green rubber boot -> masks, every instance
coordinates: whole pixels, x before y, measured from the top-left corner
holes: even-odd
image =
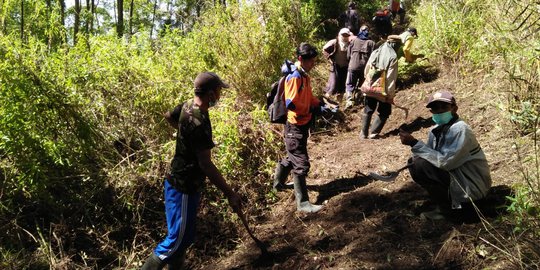
[[[273,185],[273,189],[275,192],[284,190],[285,189],[291,189],[293,186],[291,184],[285,183],[292,168],[290,167],[286,167],[278,163],[275,172]]]
[[[153,253],[152,254],[152,255],[148,257],[141,269],[142,270],[162,270],[166,263],[164,262],[157,256]]]
[[[371,133],[368,137],[368,138],[373,139],[375,139],[379,137],[379,134],[382,130],[388,118],[381,118],[378,116],[377,116],[374,121],[372,129],[370,133]]]
[[[361,133],[360,135],[361,139],[367,139],[371,120],[372,118],[372,114],[363,114],[362,117],[362,128]]]

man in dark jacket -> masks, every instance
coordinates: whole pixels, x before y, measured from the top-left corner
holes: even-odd
[[[392,18],[391,11],[387,8],[385,8],[385,9],[377,11],[374,16],[372,20],[375,30],[376,35],[378,35],[380,39],[386,39],[392,32]]]
[[[356,3],[352,1],[348,4],[348,10],[342,13],[339,18],[339,21],[343,22],[343,27],[347,28],[353,33],[357,33],[359,30],[360,18],[358,13],[356,9]]]
[[[347,100],[345,108],[351,107],[354,103],[353,99],[355,94],[354,92],[364,80],[364,70],[367,62],[375,46],[375,42],[368,39],[369,29],[365,24],[360,29],[357,38],[353,39],[350,43],[347,56],[349,60],[348,70],[346,84],[346,96]]]

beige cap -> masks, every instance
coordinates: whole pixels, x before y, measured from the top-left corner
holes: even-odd
[[[456,105],[456,101],[454,97],[450,92],[446,91],[435,92],[432,96],[431,95],[426,106],[428,108],[435,102],[443,102]]]
[[[347,28],[343,28],[339,31],[339,35],[348,36],[350,36],[352,34],[350,30]]]

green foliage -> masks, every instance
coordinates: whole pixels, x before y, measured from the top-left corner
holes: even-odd
[[[515,223],[514,232],[525,232],[530,233],[534,237],[540,236],[540,205],[538,205],[538,193],[525,186],[516,188],[516,192],[514,196],[508,198],[511,204],[506,208],[512,215],[512,223]]]
[[[235,186],[254,193],[248,195],[255,200],[264,200],[271,170],[283,148],[279,131],[269,124],[263,106],[270,84],[280,75],[278,71],[283,58],[294,58],[295,47],[302,41],[316,42],[313,35],[317,30],[316,12],[311,4],[303,4],[299,1],[272,0],[258,6],[246,4],[207,8],[191,33],[172,27],[158,38],[150,37],[150,33],[140,31],[129,39],[117,39],[113,33],[97,35],[106,31],[107,25],[96,26],[95,32],[80,34],[76,46],[50,46],[51,36],[62,36],[65,30],[57,31],[49,26],[60,18],[53,16],[28,33],[27,38],[22,41],[15,29],[4,29],[12,34],[0,36],[0,177],[3,181],[0,210],[2,224],[17,216],[17,210],[39,202],[21,223],[29,233],[20,233],[20,228],[8,226],[13,233],[1,237],[2,243],[13,243],[15,235],[39,235],[40,241],[22,241],[13,248],[33,250],[40,247],[60,252],[65,239],[51,239],[54,229],[39,224],[61,223],[69,219],[69,226],[99,234],[117,223],[144,227],[143,215],[150,215],[143,210],[154,206],[146,201],[161,197],[160,187],[174,150],[174,130],[163,121],[162,113],[193,96],[192,82],[199,71],[213,70],[231,84],[233,88],[225,90],[220,105],[210,111],[217,146],[213,152],[213,159],[228,181]],[[59,263],[53,253],[35,254],[52,264]],[[37,20],[47,15],[31,12],[27,17]],[[77,214],[82,217],[68,219],[75,214],[72,209],[92,209]],[[226,213],[227,205],[220,201],[217,206],[222,213]],[[215,200],[218,193],[211,193],[208,200]],[[36,226],[35,216],[44,220]],[[26,7],[36,7],[44,3],[38,2]],[[1,9],[4,14],[18,13]]]
[[[491,16],[490,13],[484,11],[489,10],[488,2],[479,0],[465,1],[443,0],[437,0],[435,1],[421,1],[416,9],[416,14],[414,21],[416,28],[422,33],[429,33],[429,37],[421,38],[417,41],[419,46],[426,49],[431,52],[432,56],[438,56],[446,60],[459,61],[470,61],[475,64],[482,65],[491,55],[492,46],[485,46],[490,45],[493,37],[483,30],[488,26],[485,16]]]
[[[517,129],[519,130],[520,134],[524,135],[529,134],[538,130],[540,119],[540,104],[535,104],[530,101],[524,101],[520,103],[520,108],[514,108],[510,109],[510,117],[512,122],[516,124]]]
[[[86,171],[81,165],[88,161],[86,157],[95,141],[94,132],[91,123],[82,112],[80,100],[65,88],[63,78],[55,72],[58,66],[63,67],[60,59],[55,55],[47,56],[46,47],[38,41],[30,38],[27,47],[9,37],[1,37],[0,42],[2,49],[0,53],[3,60],[0,67],[0,102],[2,106],[0,110],[0,148],[3,155],[2,168],[6,174],[8,192],[25,191],[28,196],[44,187],[43,179],[49,177],[59,177],[74,173],[80,169]]]
[[[213,125],[214,139],[217,143],[215,154],[215,162],[222,173],[234,179],[242,175],[241,173],[244,169],[242,157],[239,156],[242,147],[241,138],[238,127],[239,123],[239,111],[237,111],[233,105],[235,97],[227,97],[226,99],[222,99],[219,107],[210,111],[210,115]]]
[[[420,33],[429,33],[429,38],[420,38],[417,45],[429,51],[428,57],[441,60],[459,62],[460,75],[466,76],[481,69],[488,75],[478,85],[490,85],[477,91],[495,88],[499,96],[506,95],[507,103],[503,107],[507,109],[508,116],[518,130],[516,141],[526,153],[519,153],[522,177],[521,183],[516,186],[516,195],[509,198],[512,204],[508,207],[511,216],[510,221],[519,233],[518,244],[522,253],[517,256],[524,259],[524,265],[538,265],[540,258],[537,252],[528,252],[527,249],[537,250],[537,246],[528,244],[536,241],[540,232],[540,217],[539,213],[540,197],[538,192],[540,184],[540,176],[538,141],[540,130],[539,112],[540,108],[540,36],[538,29],[540,14],[537,1],[530,0],[490,1],[471,0],[467,1],[438,0],[434,1],[421,1],[414,17],[414,22]]]

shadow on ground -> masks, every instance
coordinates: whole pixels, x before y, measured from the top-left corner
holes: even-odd
[[[376,184],[367,175],[359,174],[354,177],[337,179],[327,184],[309,186],[310,190],[319,192],[318,203],[337,196],[325,206],[323,214],[304,214],[296,212],[292,209],[272,226],[272,232],[263,237],[269,241],[269,253],[262,254],[251,243],[243,255],[237,256],[235,262],[228,269],[277,269],[312,269],[307,266],[324,265],[326,270],[338,265],[347,265],[347,261],[363,262],[355,265],[356,269],[368,266],[380,269],[459,269],[463,262],[479,263],[481,259],[467,257],[472,247],[470,241],[478,230],[475,226],[469,227],[465,224],[480,223],[482,219],[490,221],[504,213],[509,202],[506,198],[512,194],[511,188],[503,185],[492,187],[486,198],[477,202],[473,205],[467,205],[461,210],[445,214],[446,219],[433,221],[422,218],[419,214],[433,206],[429,201],[427,193],[419,186],[411,182],[392,192],[385,192],[375,186],[366,186],[370,183]],[[343,254],[335,259],[321,254]],[[315,263],[312,258],[317,258]]]
[[[310,190],[317,191],[319,194],[316,201],[316,204],[320,204],[329,199],[333,197],[342,193],[348,192],[366,185],[373,180],[364,174],[359,173],[353,177],[349,178],[339,178],[326,184],[314,186],[308,186]]]
[[[407,89],[411,87],[416,84],[431,82],[437,79],[439,75],[440,71],[439,69],[429,63],[428,60],[420,59],[415,62],[417,63],[407,64],[403,64],[399,66],[399,76],[396,82],[397,91]]]
[[[384,138],[392,136],[396,136],[400,133],[400,129],[402,129],[409,132],[410,133],[421,130],[421,129],[430,127],[430,126],[434,125],[434,123],[431,118],[427,118],[417,117],[416,119],[411,122],[407,124],[404,124],[397,128],[389,131],[381,136],[381,138]]]

